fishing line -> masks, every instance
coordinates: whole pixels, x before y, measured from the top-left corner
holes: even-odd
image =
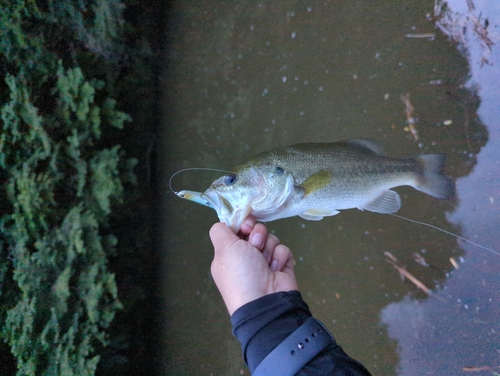
[[[182,169],[176,172],[170,177],[169,182],[169,189],[175,194],[177,194],[177,192],[172,189],[171,183],[173,178],[178,174],[182,172],[194,170],[217,171],[215,172],[229,173],[234,174],[234,172],[230,171],[212,168],[184,168],[186,169]]]
[[[480,248],[491,252],[499,256],[500,256],[500,253],[494,250],[487,247],[481,245],[463,237],[443,229],[431,224],[419,221],[391,213],[387,213],[395,217],[406,220],[413,223],[426,226],[435,229],[444,233],[450,235],[468,243]]]

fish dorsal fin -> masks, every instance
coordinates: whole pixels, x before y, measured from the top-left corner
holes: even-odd
[[[304,195],[306,196],[314,192],[327,186],[332,181],[333,177],[333,173],[331,170],[323,169],[313,174],[306,179],[301,185],[304,189]]]
[[[382,145],[376,141],[368,138],[358,138],[356,139],[351,139],[344,141],[349,145],[358,149],[358,151],[373,154],[382,155],[386,155]]]
[[[383,214],[395,213],[400,209],[401,205],[401,200],[399,195],[396,191],[388,190],[382,192],[379,196],[372,201],[362,207],[357,208],[361,210],[366,210]]]

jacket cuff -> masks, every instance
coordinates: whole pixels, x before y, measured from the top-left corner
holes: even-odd
[[[293,332],[305,322],[312,315],[307,305],[302,298],[299,291],[290,291],[288,292],[280,292],[267,295],[246,304],[235,311],[231,317],[231,322],[233,326],[233,333],[242,345],[243,358],[251,371],[252,372],[269,353]]]

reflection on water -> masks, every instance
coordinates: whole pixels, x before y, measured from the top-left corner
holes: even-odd
[[[261,151],[295,143],[370,137],[382,142],[389,155],[400,156],[430,152],[448,153],[447,173],[458,180],[459,201],[440,201],[409,188],[397,188],[402,197],[402,208],[399,214],[456,232],[494,248],[493,224],[498,228],[497,196],[493,189],[496,170],[483,167],[499,158],[488,154],[490,142],[484,123],[488,125],[483,90],[463,86],[469,73],[466,60],[425,16],[433,11],[427,1],[327,2],[201,2],[193,0],[176,2],[171,17],[169,68],[166,73],[165,145],[163,187],[172,173],[184,167],[208,167],[228,169]],[[498,282],[492,281],[500,261],[480,250],[464,246],[445,234],[393,217],[351,209],[317,223],[294,218],[268,223],[268,227],[294,252],[299,287],[314,314],[328,326],[348,353],[363,362],[374,374],[407,374],[414,354],[444,354],[452,359],[461,352],[449,342],[474,339],[474,347],[468,350],[469,358],[482,361],[497,344],[489,333],[498,323],[498,300],[486,304],[489,298],[498,299]],[[164,213],[165,349],[165,374],[247,374],[237,341],[232,337],[227,313],[209,272],[213,253],[207,232],[217,218],[213,211],[166,193],[162,205]],[[408,281],[402,282],[394,268],[385,261],[384,251],[391,251],[416,277],[447,300],[429,299]],[[173,188],[203,191],[220,174],[197,171],[180,174],[174,179]],[[405,130],[407,117],[401,97],[409,93],[419,140]],[[447,364],[442,358],[429,363],[430,373]],[[462,258],[466,259],[455,272],[449,258]],[[435,38],[405,38],[406,34],[436,34]],[[428,268],[414,262],[414,252],[425,258]],[[476,337],[478,328],[464,323],[482,324],[481,336]]]
[[[462,369],[476,370],[483,369],[486,374],[492,374],[498,368],[498,351],[500,347],[500,293],[498,272],[500,263],[500,256],[467,244],[461,244],[466,251],[463,264],[448,277],[444,287],[437,294],[445,300],[430,299],[424,302],[417,302],[407,297],[402,301],[388,305],[381,313],[382,320],[388,327],[389,336],[398,340],[400,360],[400,375],[444,374],[449,375],[462,374]],[[476,91],[481,100],[477,113],[482,122],[489,128],[489,140],[477,156],[477,164],[468,176],[458,179],[457,184],[460,205],[448,215],[449,220],[461,227],[463,235],[499,252],[498,230],[500,226],[498,185],[500,173],[500,100],[498,87],[500,83],[500,54],[497,46],[491,40],[499,41],[500,7],[497,1],[448,1],[446,12],[440,14],[438,25],[446,34],[452,36],[469,60],[470,76],[467,87]]]

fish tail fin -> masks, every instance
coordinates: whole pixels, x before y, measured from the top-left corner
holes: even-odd
[[[442,199],[452,198],[455,194],[455,183],[448,176],[444,175],[443,171],[446,161],[446,154],[425,154],[423,155],[415,156],[414,158],[419,167],[420,173],[415,186],[416,189],[437,198],[444,198]]]

